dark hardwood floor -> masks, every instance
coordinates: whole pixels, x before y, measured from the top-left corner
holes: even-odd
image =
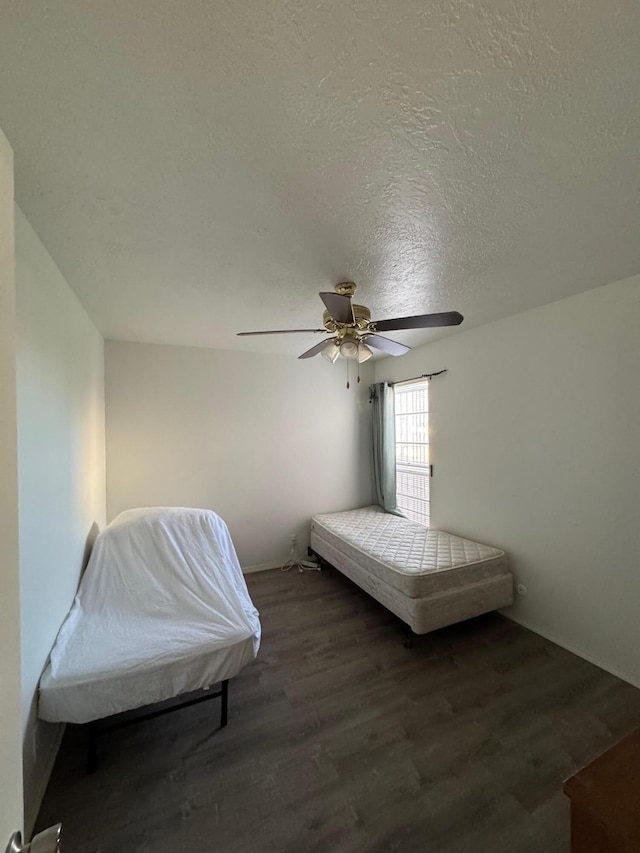
[[[332,569],[320,573],[268,572],[247,577],[251,595],[262,616],[263,642],[258,659],[231,681],[229,726],[220,731],[217,700],[109,734],[102,743],[100,768],[93,776],[84,775],[84,739],[77,727],[69,727],[38,819],[38,829],[62,820],[64,853],[179,853],[250,853],[349,851],[421,853],[545,853],[569,850],[569,807],[561,782],[640,723],[640,691],[506,619],[492,614],[418,638],[412,651],[402,647],[399,623],[389,613]]]

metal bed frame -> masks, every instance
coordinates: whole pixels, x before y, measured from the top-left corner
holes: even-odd
[[[217,697],[221,697],[220,721],[220,728],[226,727],[228,718],[228,688],[229,680],[225,679],[220,684],[220,689],[215,691],[205,688],[194,697],[168,706],[163,702],[164,707],[158,707],[154,710],[141,713],[130,711],[110,717],[92,721],[87,724],[87,756],[86,765],[87,773],[92,773],[96,771],[98,764],[98,738],[106,733],[195,705]],[[166,700],[170,703],[174,700]]]

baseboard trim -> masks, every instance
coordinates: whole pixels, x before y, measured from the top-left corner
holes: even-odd
[[[242,571],[245,575],[259,572],[266,571],[282,567],[283,563],[267,563],[263,564],[260,564],[249,566],[242,567]]]
[[[575,647],[563,640],[527,621],[520,618],[517,619],[503,611],[499,611],[503,616],[559,646],[625,682],[640,690],[640,680],[609,665],[604,663],[598,658]]]
[[[29,799],[24,804],[24,816],[25,838],[31,838],[44,797],[49,783],[66,728],[65,724],[60,724],[51,741],[51,747],[39,763],[37,782],[29,793]]]

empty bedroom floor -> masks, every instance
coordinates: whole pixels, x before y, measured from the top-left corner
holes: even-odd
[[[263,640],[258,659],[231,681],[229,725],[220,731],[218,699],[107,735],[101,743],[101,763],[95,775],[85,776],[82,731],[69,726],[39,817],[38,829],[62,820],[64,853],[121,853],[125,851],[247,853],[328,851],[464,853],[550,853],[569,850],[569,805],[561,790],[564,779],[640,724],[640,691],[498,615],[489,615],[418,638],[412,651],[402,647],[398,621],[333,569],[321,573],[269,572],[248,576],[249,591],[262,616]]]

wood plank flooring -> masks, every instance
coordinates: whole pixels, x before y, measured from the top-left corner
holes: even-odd
[[[263,640],[258,659],[231,681],[229,726],[220,731],[217,700],[106,735],[97,774],[84,774],[84,739],[77,727],[69,727],[38,819],[38,829],[62,820],[64,853],[177,853],[181,851],[228,853],[356,853],[552,853],[569,850],[569,805],[561,790],[563,780],[640,724],[640,691],[494,613],[417,639],[412,650],[403,648],[398,620],[332,568],[319,573],[267,572],[247,577],[251,595],[262,616]]]

